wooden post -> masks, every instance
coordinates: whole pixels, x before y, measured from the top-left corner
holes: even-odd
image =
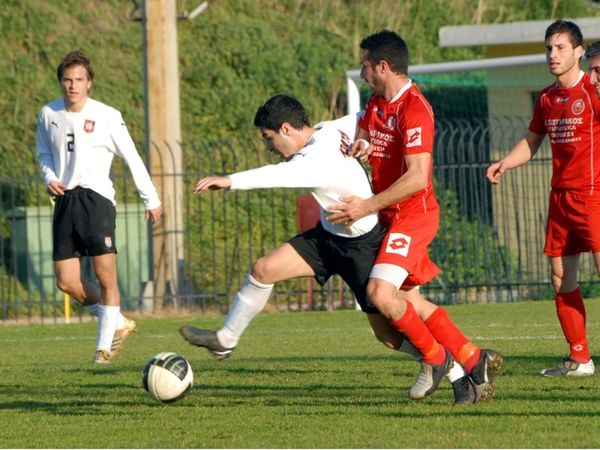
[[[172,295],[175,302],[183,279],[183,221],[181,135],[178,61],[176,0],[145,0],[143,10],[144,55],[145,63],[146,139],[147,150],[149,154],[150,170],[163,205],[163,219],[152,228],[153,241],[152,250],[155,309],[160,309],[166,296]]]

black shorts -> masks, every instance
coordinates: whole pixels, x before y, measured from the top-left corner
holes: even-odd
[[[378,223],[375,228],[365,235],[353,238],[347,238],[334,235],[325,230],[319,222],[316,227],[293,237],[288,242],[311,267],[315,273],[315,279],[322,285],[334,274],[339,274],[352,290],[364,313],[376,313],[380,312],[367,300],[366,289],[370,272],[379,248],[380,244],[386,233],[386,229]]]
[[[85,256],[96,256],[111,253],[116,253],[115,238],[116,210],[112,202],[91,189],[77,187],[73,189],[65,191],[65,195],[56,197],[53,219],[53,261]]]

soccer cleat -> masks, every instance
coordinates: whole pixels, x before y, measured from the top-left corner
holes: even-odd
[[[421,368],[418,377],[408,393],[411,400],[420,400],[433,393],[437,388],[440,382],[453,366],[454,362],[450,353],[446,350],[446,357],[443,363],[439,365],[431,365],[421,361]]]
[[[454,405],[469,404],[475,403],[476,395],[474,384],[469,376],[464,376],[452,382],[452,387],[454,394],[455,402],[454,400]]]
[[[541,371],[541,375],[548,377],[575,376],[581,377],[584,376],[589,376],[594,375],[595,369],[593,361],[591,358],[587,363],[579,363],[569,358],[564,358],[562,362],[557,366],[552,368],[548,368]]]
[[[479,360],[472,370],[470,376],[474,384],[476,396],[475,402],[487,401],[495,395],[495,389],[494,380],[496,375],[499,371],[502,363],[502,358],[496,351],[489,349],[482,349]]]
[[[221,345],[218,339],[216,332],[211,330],[205,330],[190,326],[185,326],[180,328],[180,333],[190,344],[201,347],[207,348],[216,358],[220,360],[228,358],[236,347],[228,348]]]
[[[113,355],[109,352],[105,350],[96,350],[95,355],[94,353],[93,363],[96,364],[110,364],[113,358]]]
[[[119,354],[123,347],[126,339],[129,335],[137,331],[137,327],[135,321],[125,318],[125,324],[123,328],[116,330],[111,344],[111,350],[112,358],[116,357]]]

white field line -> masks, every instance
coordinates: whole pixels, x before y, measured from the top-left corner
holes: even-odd
[[[95,333],[88,336],[51,336],[24,338],[20,337],[6,338],[0,338],[0,343],[8,344],[33,342],[50,341],[58,342],[63,341],[87,341],[96,339]],[[489,336],[475,336],[471,335],[469,339],[477,342],[482,341],[517,341],[540,340],[564,340],[563,335],[521,335]],[[155,340],[156,339],[175,338],[180,338],[176,330],[170,334],[143,333],[138,333],[138,338]],[[304,334],[309,330],[289,329],[284,333],[288,335],[297,334]],[[330,328],[328,331],[348,332],[348,328],[342,328],[335,330]],[[252,330],[251,334],[267,334],[259,330]],[[271,330],[269,334],[274,334]],[[366,330],[371,334],[370,330]]]

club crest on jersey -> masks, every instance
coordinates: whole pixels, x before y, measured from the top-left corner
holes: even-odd
[[[585,109],[585,104],[583,100],[579,99],[574,102],[572,106],[572,110],[573,114],[578,115],[580,115]]]
[[[95,121],[87,119],[86,119],[84,123],[84,131],[87,133],[91,133],[94,131]]]
[[[407,130],[407,134],[406,147],[412,147],[421,146],[422,144],[422,129],[421,127],[418,127],[410,129]]]
[[[386,121],[383,126],[385,128],[389,130],[391,130],[395,127],[396,121],[394,116],[390,116]]]
[[[401,255],[407,257],[409,249],[411,240],[411,237],[402,233],[390,233],[387,241],[386,248],[386,253],[393,253]]]

